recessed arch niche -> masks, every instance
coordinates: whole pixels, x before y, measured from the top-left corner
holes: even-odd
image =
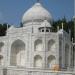
[[[52,51],[55,50],[56,46],[55,43],[56,42],[52,39],[48,41],[48,51]]]
[[[55,56],[51,55],[47,58],[47,64],[48,68],[52,69],[56,62],[56,60]]]
[[[37,39],[34,44],[34,47],[35,51],[42,51],[43,48],[42,41],[43,40]]]
[[[17,39],[19,40],[14,41],[11,46],[11,54],[10,61],[10,65],[15,66],[24,66],[25,64],[25,43],[21,40]]]
[[[67,44],[65,44],[65,67],[68,67],[69,57],[69,45]]]
[[[41,68],[42,66],[42,57],[40,55],[36,55],[34,58],[34,67]]]
[[[2,49],[4,45],[4,43],[2,42],[0,42],[0,55],[1,53],[0,58],[0,65],[3,65],[3,57],[2,52],[3,50]]]
[[[0,65],[3,65],[3,57],[4,56],[0,55]]]
[[[4,43],[2,42],[0,42],[0,53],[2,50],[3,45],[4,47]]]

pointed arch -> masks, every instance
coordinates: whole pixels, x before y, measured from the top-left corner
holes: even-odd
[[[34,58],[34,67],[36,67],[41,68],[42,66],[42,57],[40,55],[36,55]]]
[[[3,65],[3,57],[4,56],[0,55],[0,65]]]
[[[4,43],[2,42],[0,42],[0,65],[4,65],[3,64],[4,59],[2,53],[2,49],[4,45]]]
[[[65,66],[67,69],[68,66],[68,64],[69,60],[68,62],[69,58],[69,45],[67,43],[65,46]]]
[[[52,39],[48,41],[48,51],[53,50],[54,50],[56,46],[55,45],[55,41]]]
[[[3,45],[4,47],[4,43],[2,42],[0,42],[0,53],[2,50]]]
[[[14,41],[11,46],[11,54],[10,61],[10,65],[15,66],[24,66],[25,64],[25,43],[21,40],[17,39],[19,40]]]
[[[55,64],[56,60],[55,56],[51,55],[47,58],[47,62],[48,68],[52,69],[52,68]]]
[[[42,41],[43,40],[37,39],[34,44],[34,50],[37,51],[42,51],[43,48]]]

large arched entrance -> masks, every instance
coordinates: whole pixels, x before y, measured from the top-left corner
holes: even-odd
[[[20,40],[16,40],[16,41],[12,43],[11,50],[11,56],[10,61],[10,65],[15,66],[24,66],[25,64],[25,43],[24,42]]]

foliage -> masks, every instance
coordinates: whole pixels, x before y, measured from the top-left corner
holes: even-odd
[[[3,24],[0,24],[0,36],[5,36],[7,28],[7,24],[9,28],[11,26],[6,23]]]
[[[69,21],[67,21],[65,17],[63,18],[60,20],[60,19],[56,21],[53,22],[53,28],[56,33],[58,25],[60,30],[62,27],[62,22],[64,24],[63,27],[64,30],[69,33],[69,29],[71,32],[71,39],[73,37],[74,39],[74,25],[73,20]]]

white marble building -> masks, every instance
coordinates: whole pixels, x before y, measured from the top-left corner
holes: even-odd
[[[35,3],[33,6],[24,13],[22,20],[23,27],[19,28],[12,26],[7,30],[7,32],[6,36],[0,37],[0,75],[36,75],[34,74],[40,75],[38,74],[47,75],[59,75],[75,75],[74,68],[74,55],[72,47],[72,43],[70,39],[70,34],[63,30],[63,28],[59,30],[56,32],[52,32],[52,25],[53,19],[51,13],[50,13],[43,7],[41,3]]]

